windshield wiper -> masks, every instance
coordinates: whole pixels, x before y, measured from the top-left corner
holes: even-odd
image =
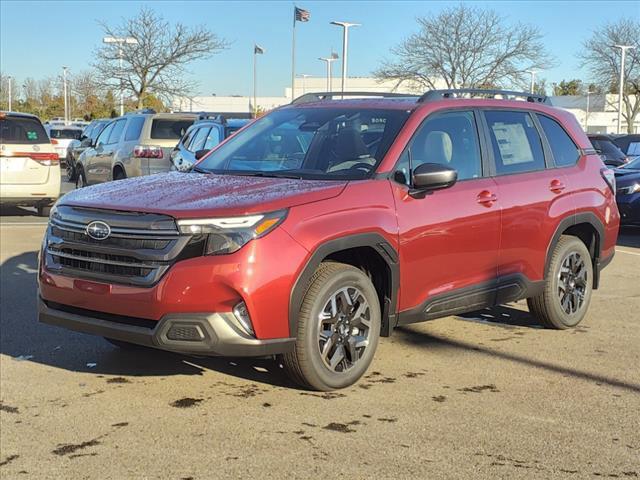
[[[193,166],[190,171],[198,173],[211,174],[212,172],[203,169],[196,166]]]
[[[284,173],[287,171],[270,171],[266,172],[262,171],[235,171],[229,173],[230,175],[245,176],[259,177],[274,178],[283,178],[298,179],[302,179],[302,176],[290,173]]]

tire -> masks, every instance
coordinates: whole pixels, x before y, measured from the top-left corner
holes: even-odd
[[[571,236],[561,236],[552,254],[543,292],[539,295],[527,299],[529,311],[548,328],[561,330],[574,327],[580,323],[586,314],[591,299],[593,280],[593,266],[592,259],[585,245],[579,238]]]
[[[113,176],[113,180],[115,181],[118,180],[122,180],[127,178],[126,174],[121,168],[117,168],[114,172]]]
[[[135,350],[146,349],[149,348],[141,345],[140,345],[115,339],[107,338],[108,337],[103,337],[106,341],[115,346],[121,349],[126,350]]]
[[[72,162],[72,158],[70,156],[67,160],[66,171],[67,181],[70,182],[75,182],[76,180],[77,173],[76,171],[75,162]]]
[[[40,217],[48,217],[50,216],[51,208],[53,208],[49,205],[38,204],[36,208],[37,208],[37,215]]]
[[[347,387],[358,381],[366,371],[372,361],[379,339],[381,323],[381,310],[378,295],[371,281],[364,272],[350,265],[333,262],[324,262],[318,268],[310,280],[299,314],[297,337],[293,352],[282,355],[282,365],[292,380],[304,387],[316,390],[325,391]],[[326,349],[324,357],[320,349]],[[335,367],[330,365],[333,360]]]
[[[86,177],[82,168],[79,168],[77,173],[76,180],[76,189],[78,189],[86,187],[87,185]]]

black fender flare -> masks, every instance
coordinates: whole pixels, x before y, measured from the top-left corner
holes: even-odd
[[[592,212],[581,212],[566,217],[560,221],[548,245],[545,262],[544,277],[546,279],[550,265],[552,253],[555,247],[564,231],[572,226],[585,223],[589,224],[594,227],[596,234],[596,240],[592,253],[593,268],[594,276],[593,288],[597,290],[599,283],[599,275],[600,271],[599,264],[601,257],[602,244],[605,234],[604,226],[600,219]]]
[[[390,282],[391,288],[391,296],[382,306],[382,328],[381,335],[388,336],[395,325],[396,320],[398,292],[400,283],[399,256],[395,248],[381,235],[377,233],[359,233],[329,240],[317,246],[296,280],[290,295],[289,308],[289,327],[290,337],[297,337],[299,313],[310,279],[324,258],[332,254],[340,251],[358,247],[371,247],[380,255],[387,265],[391,274]]]

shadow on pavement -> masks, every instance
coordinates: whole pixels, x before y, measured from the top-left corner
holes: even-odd
[[[514,308],[507,305],[500,305],[478,311],[455,315],[458,318],[464,320],[478,322],[506,328],[515,327],[527,327],[540,329],[544,326],[532,315],[527,311]]]
[[[619,246],[634,247],[640,247],[640,227],[621,227],[619,233],[617,245]]]
[[[30,207],[20,207],[9,205],[2,205],[0,208],[0,216],[5,217],[19,216],[24,217],[32,217],[39,218],[35,209]]]
[[[10,258],[1,265],[0,312],[0,353],[12,357],[16,362],[21,359],[66,370],[106,375],[139,376],[202,375],[205,371],[210,370],[256,382],[290,388],[297,388],[286,377],[276,361],[271,359],[196,357],[182,355],[146,348],[123,350],[110,344],[104,339],[42,324],[37,321],[36,296],[37,252],[29,252]],[[96,364],[92,368],[86,364]]]
[[[430,349],[439,348],[453,349],[471,351],[483,355],[517,363],[527,366],[546,370],[564,375],[568,375],[585,380],[600,383],[634,392],[640,394],[640,384],[631,383],[605,376],[558,365],[547,361],[531,358],[521,355],[492,349],[478,344],[461,341],[415,330],[410,327],[403,327],[393,332],[401,341],[408,344]]]

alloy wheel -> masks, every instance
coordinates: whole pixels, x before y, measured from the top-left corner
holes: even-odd
[[[354,287],[344,287],[333,293],[318,316],[318,346],[322,360],[327,368],[335,372],[344,372],[350,369],[362,358],[363,354],[369,343],[371,320],[371,310],[368,302],[360,290]]]
[[[588,280],[587,275],[587,269],[584,260],[580,254],[574,251],[570,253],[563,259],[558,276],[558,296],[562,310],[569,315],[575,314],[581,308],[584,303]]]

